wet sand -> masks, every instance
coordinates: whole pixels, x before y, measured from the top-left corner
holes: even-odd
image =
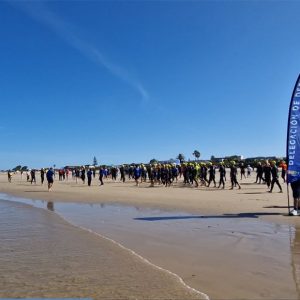
[[[297,239],[300,218],[287,217],[287,209],[286,190],[284,194],[277,193],[278,189],[275,186],[273,194],[269,194],[265,185],[253,184],[254,177],[242,181],[242,190],[222,190],[184,187],[181,183],[171,188],[158,187],[148,188],[149,184],[143,184],[139,187],[135,187],[133,182],[123,184],[119,182],[115,183],[109,181],[104,187],[99,187],[94,180],[92,188],[73,181],[63,182],[55,182],[53,192],[47,193],[46,186],[34,185],[20,180],[15,176],[12,184],[6,183],[6,175],[1,175],[0,180],[0,191],[29,198],[56,201],[95,203],[120,203],[142,207],[154,207],[171,211],[184,211],[214,217],[246,220],[250,223],[257,219],[280,225],[288,224],[294,228],[294,233],[285,235],[281,242],[286,246],[278,245],[272,238],[272,231],[265,240],[263,234],[258,235],[251,233],[251,227],[245,229],[242,237],[219,230],[213,235],[208,231],[202,230],[199,237],[203,243],[199,250],[203,254],[194,259],[196,253],[191,250],[186,258],[189,262],[185,268],[181,262],[181,249],[187,250],[190,240],[182,238],[182,245],[174,245],[174,251],[170,251],[170,247],[164,247],[166,239],[171,246],[173,237],[161,238],[160,250],[156,251],[150,247],[145,247],[143,255],[155,257],[158,264],[165,267],[172,266],[171,270],[177,270],[188,284],[207,293],[214,299],[298,299],[299,269],[299,243]],[[134,248],[138,240],[133,238],[129,243]],[[203,276],[193,276],[200,269]],[[246,235],[251,236],[252,242],[247,241]],[[162,258],[169,255],[168,263]],[[283,229],[280,233],[284,236],[287,230]],[[263,279],[261,283],[257,283],[257,277]],[[126,236],[126,230],[122,233]]]
[[[173,276],[165,272],[155,269],[127,251],[92,234],[72,226],[55,214],[42,209],[34,208],[27,205],[14,202],[0,201],[0,255],[1,259],[0,280],[0,297],[89,297],[95,299],[203,299],[204,297],[186,288]]]

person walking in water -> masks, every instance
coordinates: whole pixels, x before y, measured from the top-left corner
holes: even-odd
[[[238,188],[241,189],[241,187],[238,182],[237,179],[237,169],[235,165],[235,161],[232,161],[231,163],[230,172],[231,184],[231,188],[229,189],[233,189],[234,187],[234,186],[238,185]]]
[[[275,160],[274,162],[273,160],[271,163],[271,173],[272,175],[271,188],[269,192],[272,193],[273,188],[275,183],[276,183],[280,190],[279,192],[282,193],[283,191],[278,179],[278,170],[276,164]]]
[[[53,168],[51,168],[47,171],[46,176],[48,183],[48,191],[50,192],[52,188],[54,180],[53,181],[54,173]]]

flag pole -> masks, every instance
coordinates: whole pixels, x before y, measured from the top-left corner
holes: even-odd
[[[289,159],[290,161],[289,152],[289,143],[290,131],[290,127],[292,111],[293,101],[296,99],[299,101],[297,98],[299,98],[299,95],[296,94],[297,86],[299,85],[300,81],[300,74],[299,74],[293,90],[293,91],[289,107],[288,121],[287,132],[286,154],[287,168],[287,191],[288,205],[288,209],[289,215],[291,214],[290,209],[289,191],[289,187],[288,186],[291,181],[290,178],[290,169],[294,169],[294,167],[289,168],[291,167],[290,166]],[[299,109],[298,111],[298,119],[299,117]],[[298,208],[298,202],[297,204],[297,210]]]
[[[288,214],[290,215],[291,214],[290,207],[289,192],[289,185],[287,182],[287,191],[288,205]]]

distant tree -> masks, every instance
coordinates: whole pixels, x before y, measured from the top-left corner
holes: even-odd
[[[180,161],[181,164],[185,159],[185,156],[184,155],[180,153],[176,158]]]
[[[96,157],[94,155],[93,162],[93,166],[99,165],[98,164]]]
[[[210,159],[212,161],[216,160],[215,159],[215,156],[213,154]]]
[[[21,169],[21,171],[28,171],[28,166],[23,166]]]
[[[194,150],[193,155],[195,158],[195,160],[200,158],[200,154],[201,155],[199,151],[198,150]]]
[[[158,163],[158,160],[153,158],[154,159],[151,159],[149,163],[152,164]]]
[[[16,171],[19,171],[23,168],[21,167],[23,166],[19,165],[14,168],[13,169],[14,173]]]

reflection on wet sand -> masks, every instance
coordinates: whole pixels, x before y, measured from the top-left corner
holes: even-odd
[[[50,201],[48,201],[47,204],[47,209],[51,211],[54,211],[54,203]]]
[[[205,295],[200,294],[185,287],[175,276],[154,268],[129,252],[108,241],[70,225],[54,213],[50,213],[46,210],[37,209],[25,204],[0,200],[0,260],[1,264],[0,273],[0,298],[80,298],[105,299],[203,299]],[[54,207],[50,204],[50,208]]]
[[[300,299],[298,284],[300,266],[299,255],[299,239],[294,226],[290,226],[266,222],[259,220],[260,214],[193,215],[182,212],[171,212],[127,206],[106,204],[102,203],[91,205],[87,203],[65,203],[55,202],[55,212],[71,223],[108,237],[135,251],[155,264],[179,275],[191,286],[208,294],[213,299],[239,299]],[[33,201],[18,198],[17,200],[41,208],[54,209],[54,204],[41,201]]]
[[[296,288],[298,295],[298,299],[300,299],[300,227],[296,226],[295,230],[294,232],[290,232],[291,250],[291,261],[293,273],[293,277],[295,282]]]

